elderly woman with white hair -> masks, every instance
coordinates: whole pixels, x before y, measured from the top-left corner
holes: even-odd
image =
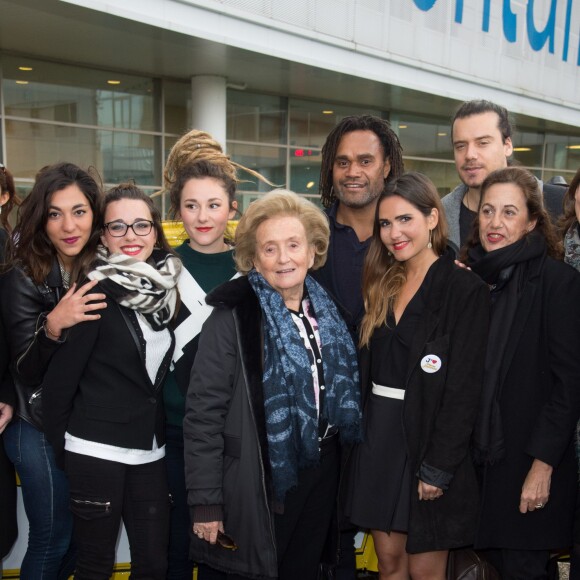
[[[186,473],[189,502],[194,523],[190,557],[229,574],[228,578],[250,577],[315,580],[336,501],[339,473],[339,440],[351,442],[360,439],[360,407],[356,350],[345,324],[331,298],[307,273],[325,263],[329,232],[326,216],[312,203],[289,191],[277,190],[252,203],[237,227],[235,257],[238,270],[245,275],[222,285],[208,295],[207,302],[215,308],[203,328],[189,386],[184,424]]]

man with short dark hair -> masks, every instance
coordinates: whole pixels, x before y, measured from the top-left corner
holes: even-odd
[[[462,183],[442,199],[449,227],[449,240],[458,249],[465,244],[479,207],[481,186],[486,177],[493,171],[507,167],[509,158],[513,154],[512,127],[507,109],[501,106],[486,100],[473,100],[462,103],[453,116],[451,131],[455,163],[457,171]],[[545,185],[539,182],[544,194],[545,206],[554,221],[562,213],[562,201],[565,188],[552,185]]]
[[[403,173],[402,149],[397,136],[386,121],[374,116],[365,115],[345,117],[330,133],[322,149],[322,163],[319,187],[322,203],[326,207],[330,222],[331,235],[327,261],[324,267],[314,272],[315,278],[327,289],[346,311],[345,317],[348,325],[354,333],[364,313],[362,297],[362,272],[364,260],[373,230],[373,224],[377,200],[388,180],[397,177]]]
[[[452,121],[451,134],[456,168],[462,184],[442,199],[449,227],[449,239],[458,249],[465,244],[479,206],[481,186],[484,180],[492,171],[507,167],[509,158],[513,153],[512,130],[507,110],[505,108],[485,100],[464,102],[457,110]]]

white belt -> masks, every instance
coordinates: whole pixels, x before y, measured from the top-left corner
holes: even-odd
[[[375,394],[379,396],[403,400],[405,395],[405,390],[403,389],[384,386],[378,385],[373,382],[372,391]]]

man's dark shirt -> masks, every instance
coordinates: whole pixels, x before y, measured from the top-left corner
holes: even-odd
[[[477,212],[472,211],[466,207],[464,203],[461,203],[460,212],[459,222],[460,234],[460,244],[462,248],[465,244],[471,231],[472,225],[474,221],[477,216]]]
[[[370,242],[370,238],[361,243],[352,227],[338,223],[336,217],[339,202],[335,202],[326,212],[329,218],[330,228],[330,240],[327,261],[323,267],[313,272],[313,276],[331,295],[344,310],[343,315],[349,328],[354,335],[364,314],[364,308],[362,296],[362,274],[364,261]]]

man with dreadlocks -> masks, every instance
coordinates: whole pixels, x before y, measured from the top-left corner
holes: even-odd
[[[362,273],[365,256],[372,236],[375,210],[378,198],[388,180],[400,176],[404,170],[401,145],[397,136],[386,121],[374,116],[347,116],[331,131],[322,149],[322,163],[319,187],[322,203],[327,209],[330,225],[330,241],[325,266],[311,273],[343,308],[343,315],[356,343],[359,324],[364,314],[364,306],[362,296]],[[356,571],[354,548],[354,531],[346,530],[341,535],[340,561],[336,573],[337,580],[354,580]]]
[[[387,180],[400,176],[404,171],[401,146],[397,136],[386,121],[374,116],[364,115],[345,117],[330,133],[322,149],[322,163],[319,187],[322,203],[326,207],[330,222],[330,243],[326,264],[314,273],[314,277],[325,287],[345,310],[346,321],[354,335],[364,312],[361,285],[363,263],[372,234],[374,217],[377,200]]]

